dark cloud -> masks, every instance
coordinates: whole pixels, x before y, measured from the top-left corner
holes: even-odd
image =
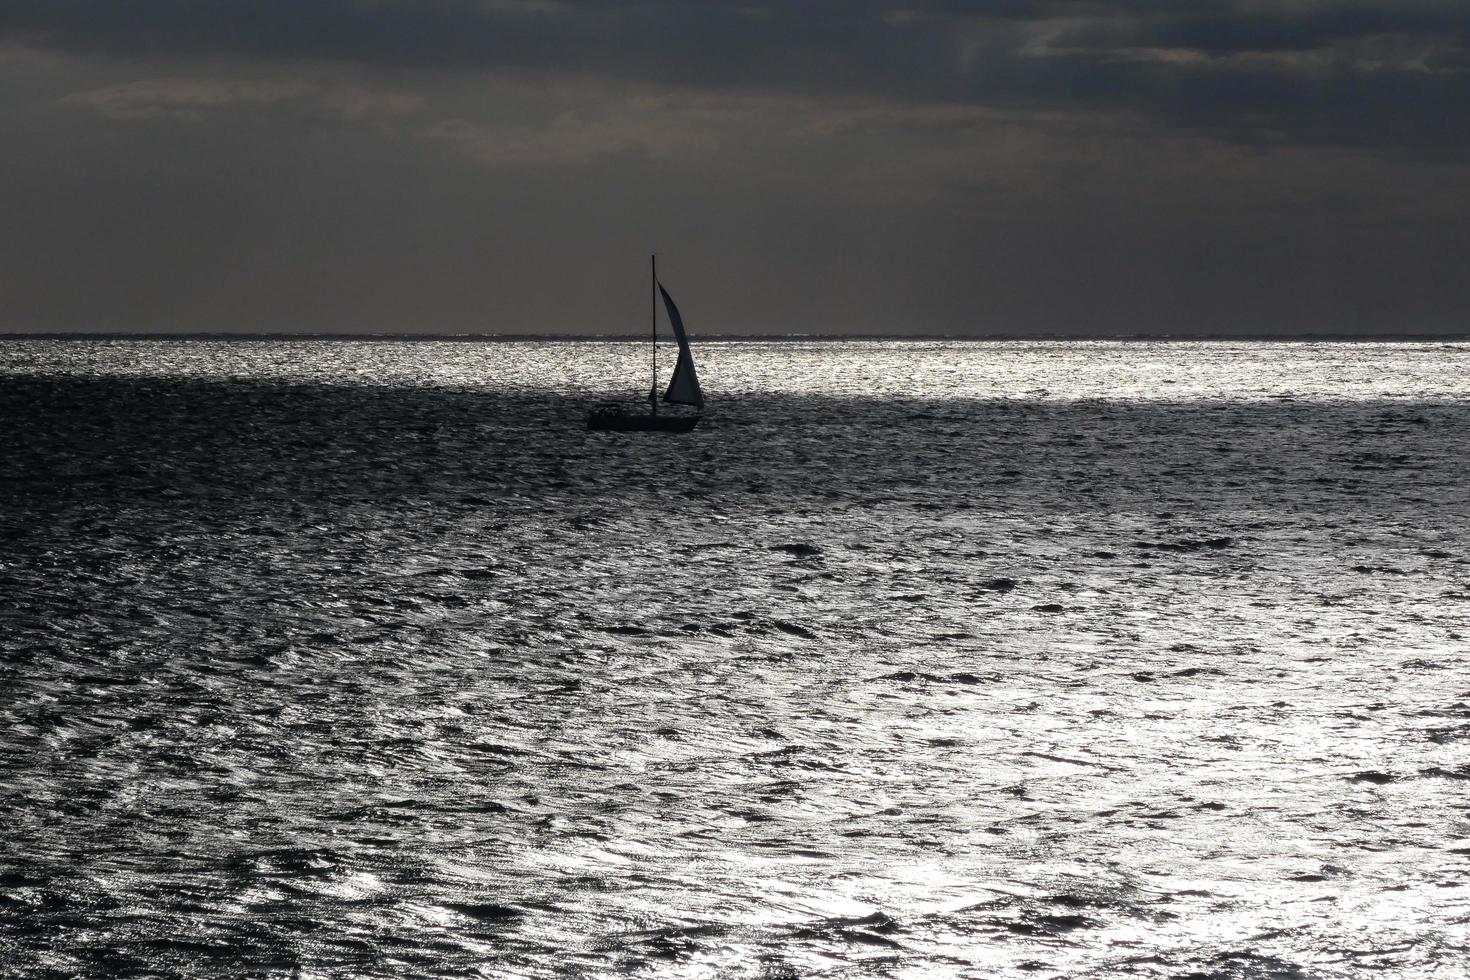
[[[1470,17],[1463,4],[1446,0],[1377,0],[1373,2],[1284,1],[1273,5],[1219,0],[1189,3],[1136,0],[1102,3],[1085,0],[987,0],[903,3],[833,0],[762,4],[723,0],[385,0],[140,0],[124,4],[103,0],[10,0],[0,12],[0,30],[41,35],[60,47],[120,53],[235,53],[269,57],[323,57],[406,64],[546,65],[595,64],[640,73],[728,70],[739,64],[748,75],[852,81],[849,72],[876,69],[884,81],[942,75],[953,59],[955,30],[980,25],[1061,25],[1072,42],[1102,48],[1144,44],[1191,48],[1203,51],[1301,51],[1357,38],[1403,35],[1464,44]]]
[[[1042,333],[1464,330],[1470,294],[1459,271],[1469,229],[1470,10],[1462,0],[982,0],[916,3],[822,0],[8,0],[0,6],[0,114],[8,144],[0,159],[0,329],[615,330],[639,323],[641,254],[660,249],[703,330]]]
[[[1283,0],[1277,4],[1216,0],[1188,4],[1161,0],[985,0],[920,3],[828,2],[770,3],[668,0],[184,0],[10,0],[0,12],[0,30],[59,49],[128,55],[239,55],[270,59],[324,59],[385,66],[513,68],[590,74],[645,82],[727,89],[863,95],[965,104],[1083,108],[1137,112],[1171,126],[1193,128],[1248,142],[1315,142],[1456,153],[1470,149],[1463,118],[1469,92],[1470,9],[1460,0]]]

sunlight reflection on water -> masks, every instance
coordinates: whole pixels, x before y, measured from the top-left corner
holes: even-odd
[[[1464,863],[1470,850],[1470,686],[1463,675],[1470,576],[1470,392],[1462,378],[1469,344],[725,343],[698,347],[710,416],[683,438],[587,433],[580,423],[589,399],[638,389],[646,347],[619,343],[26,341],[0,344],[0,587],[0,821],[0,963],[5,973],[534,976],[1349,976],[1460,977],[1467,959]]]

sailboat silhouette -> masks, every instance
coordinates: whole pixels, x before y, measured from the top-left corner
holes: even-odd
[[[587,414],[587,427],[592,430],[688,432],[698,424],[701,416],[697,414],[658,415],[657,329],[657,303],[655,293],[662,298],[679,350],[672,376],[662,398],[665,403],[694,406],[702,410],[704,401],[682,319],[674,302],[657,278],[656,256],[651,256],[651,349],[652,383],[649,394],[650,411],[646,414],[628,411],[624,406],[615,403],[600,405]]]

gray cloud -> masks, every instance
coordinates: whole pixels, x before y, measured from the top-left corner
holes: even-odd
[[[1470,241],[1467,18],[1462,1],[986,0],[918,3],[623,0],[141,0],[11,0],[0,7],[0,118],[8,137],[0,162],[0,329],[616,330],[639,324],[640,255],[657,247],[701,330],[1019,333],[1465,330],[1470,300],[1459,266]]]
[[[358,122],[399,117],[422,108],[423,99],[415,95],[382,91],[351,84],[324,84],[304,79],[227,79],[177,76],[129,82],[70,94],[60,100],[62,104],[89,108],[114,120],[148,120],[167,119],[200,122],[209,114],[248,108],[289,106],[346,121]]]
[[[98,0],[11,0],[0,13],[0,32],[32,38],[53,49],[135,56],[235,55],[269,59],[324,59],[371,65],[571,71],[646,83],[727,89],[879,96],[912,101],[1124,111],[1246,142],[1298,141],[1457,153],[1470,149],[1462,109],[1470,95],[1470,9],[1457,0],[1285,0],[1272,4],[1227,0],[1187,4],[1157,0],[984,0],[923,3],[815,2],[768,4],[712,0],[396,0],[150,0],[121,4]]]

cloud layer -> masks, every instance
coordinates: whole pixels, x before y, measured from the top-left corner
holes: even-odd
[[[1460,0],[941,0],[937,2],[654,0],[10,0],[0,8],[0,115],[15,148],[0,160],[0,197],[14,229],[0,245],[0,329],[96,328],[605,330],[611,264],[656,246],[699,257],[688,276],[711,301],[719,329],[956,332],[1464,330],[1470,299],[1454,271],[1470,219],[1470,9]],[[582,293],[555,287],[568,278],[593,285]]]
[[[234,55],[268,59],[321,59],[377,65],[566,71],[657,84],[744,91],[847,93],[926,102],[1136,111],[1165,123],[1254,142],[1308,141],[1463,153],[1469,146],[1463,112],[1470,86],[1470,6],[1449,0],[1280,0],[1207,0],[1189,4],[1156,0],[981,0],[900,5],[859,2],[750,3],[670,0],[320,0],[142,0],[124,5],[97,0],[11,0],[0,13],[0,31],[55,49],[132,56]]]

